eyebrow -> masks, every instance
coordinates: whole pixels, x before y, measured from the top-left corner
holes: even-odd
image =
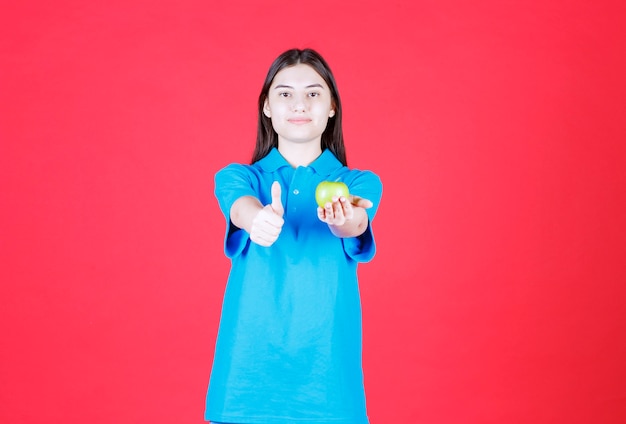
[[[320,84],[317,83],[306,86],[305,88],[325,88]],[[284,85],[280,84],[282,85],[278,85],[273,89],[277,89],[284,88],[293,89],[294,87],[286,85]]]

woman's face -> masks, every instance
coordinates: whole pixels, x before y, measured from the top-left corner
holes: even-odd
[[[271,85],[264,105],[263,113],[272,120],[272,125],[278,136],[279,145],[286,143],[316,143],[321,146],[321,136],[326,128],[329,117],[334,116],[335,112],[333,106],[332,96],[328,86],[320,75],[310,66],[303,64],[298,64],[283,69],[277,73]]]

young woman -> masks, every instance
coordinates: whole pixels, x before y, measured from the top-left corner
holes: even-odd
[[[225,253],[233,262],[225,293],[211,376],[206,401],[205,419],[215,423],[252,423],[269,424],[306,423],[367,424],[361,356],[361,309],[357,278],[357,263],[371,260],[376,250],[371,225],[382,194],[381,180],[371,171],[350,170],[347,166],[343,140],[341,103],[333,75],[324,59],[316,51],[292,49],[280,55],[271,66],[260,94],[257,142],[251,165],[232,164],[219,171],[215,178],[215,193],[226,220]],[[321,181],[342,181],[349,187],[351,196],[334,198],[323,207],[316,206],[315,189]]]

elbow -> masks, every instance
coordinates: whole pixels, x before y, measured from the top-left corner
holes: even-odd
[[[240,206],[240,202],[236,201],[233,205],[230,210],[230,222],[235,226],[238,228],[243,229],[244,227],[242,209]]]
[[[359,222],[356,229],[357,236],[359,236],[363,234],[367,229],[368,225],[368,221],[369,220],[365,219]]]

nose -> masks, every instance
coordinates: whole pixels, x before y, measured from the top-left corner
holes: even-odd
[[[292,106],[294,112],[304,112],[306,109],[306,104],[305,100],[302,95],[298,95],[293,97],[293,102]]]

